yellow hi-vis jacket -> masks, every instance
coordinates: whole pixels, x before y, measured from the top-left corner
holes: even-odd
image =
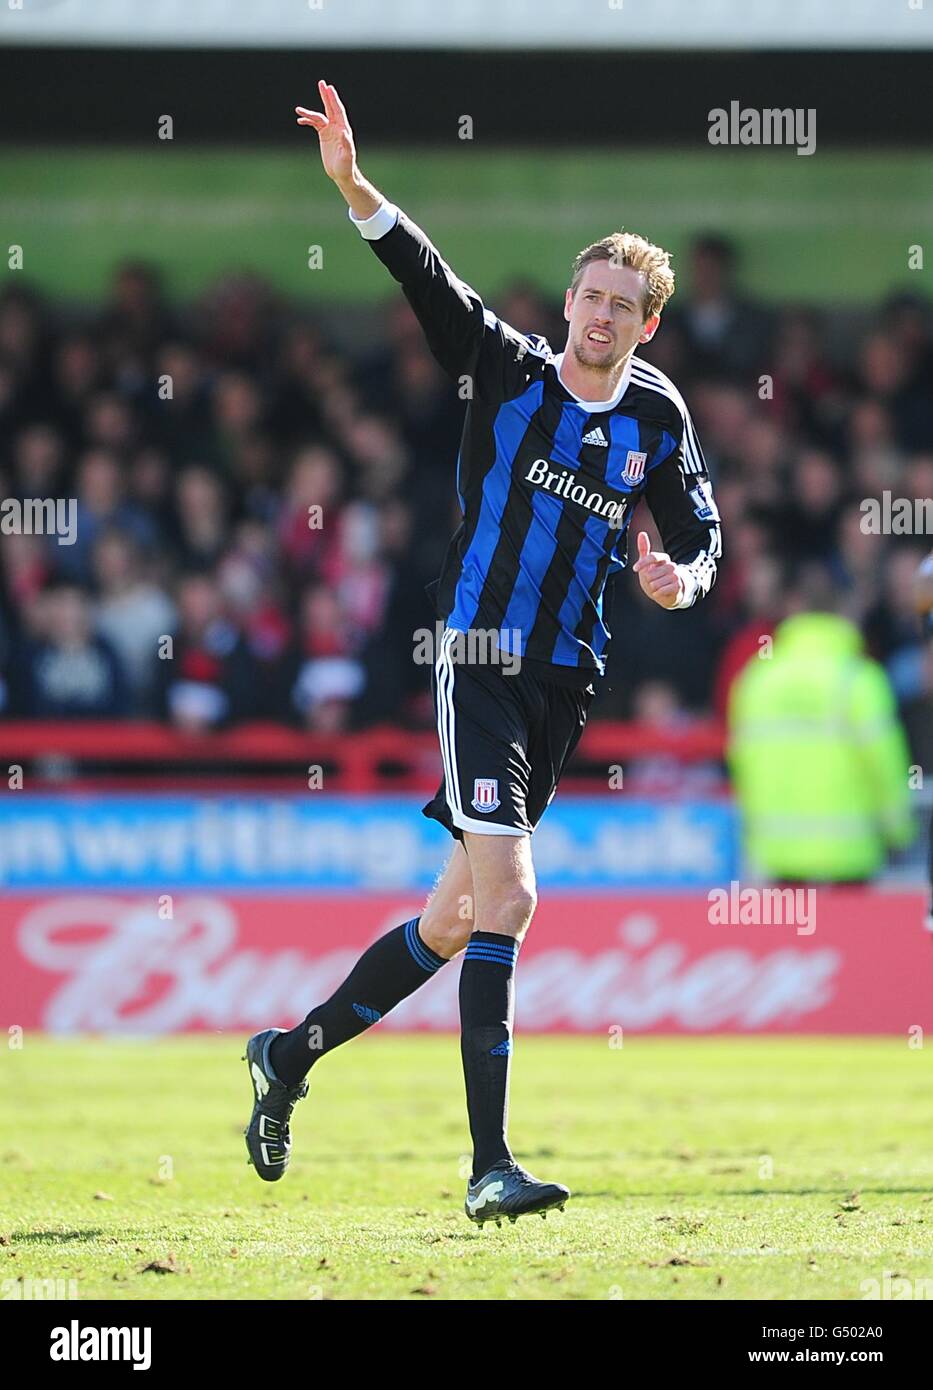
[[[751,866],[773,878],[827,881],[866,879],[879,870],[889,848],[907,846],[914,836],[909,804],[909,755],[905,736],[898,721],[893,693],[883,669],[865,655],[859,630],[845,618],[823,613],[806,613],[784,620],[775,634],[772,656],[753,656],[733,684],[729,707],[729,764],[743,822],[746,849]]]

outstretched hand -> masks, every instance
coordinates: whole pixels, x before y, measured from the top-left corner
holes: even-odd
[[[335,88],[322,80],[317,84],[324,109],[323,113],[299,106],[295,108],[297,115],[297,125],[310,126],[318,133],[322,160],[325,171],[331,179],[338,183],[351,178],[356,168],[356,153],[353,136],[345,108]]]
[[[643,531],[637,535],[638,558],[633,567],[633,572],[637,574],[642,589],[647,596],[664,608],[672,608],[677,602],[683,590],[683,585],[674,563],[666,553],[652,551],[648,534]]]

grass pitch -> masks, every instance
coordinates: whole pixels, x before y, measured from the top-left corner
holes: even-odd
[[[241,1037],[184,1038],[153,1041],[60,1041],[26,1036],[22,1050],[3,1050],[0,1077],[0,1293],[18,1297],[17,1281],[65,1281],[55,1286],[80,1299],[778,1299],[865,1298],[865,1280],[933,1280],[933,1134],[929,1054],[900,1040],[627,1039],[617,1051],[604,1039],[518,1037],[513,1073],[511,1145],[532,1172],[566,1181],[574,1193],[565,1213],[477,1229],[463,1215],[467,1135],[457,1039],[370,1035],[319,1062],[309,1096],[295,1111],[293,1165],[280,1185],[263,1185],[247,1165],[242,1133],[251,1105]]]

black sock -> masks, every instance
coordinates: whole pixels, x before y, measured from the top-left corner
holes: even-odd
[[[431,951],[421,939],[418,928],[420,918],[415,918],[383,935],[364,952],[346,979],[326,1002],[312,1010],[301,1024],[275,1038],[270,1047],[269,1058],[278,1078],[290,1086],[298,1084],[318,1058],[364,1031],[429,979],[445,963],[445,959]]]
[[[512,936],[478,930],[470,937],[461,971],[459,989],[461,1028],[461,1049],[470,1127],[474,1148],[472,1180],[478,1180],[494,1163],[512,1158],[506,1138],[509,1076],[512,1045],[511,1037],[514,1006],[513,985],[518,943]]]

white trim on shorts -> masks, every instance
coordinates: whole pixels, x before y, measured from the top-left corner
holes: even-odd
[[[455,828],[480,834],[521,836],[531,834],[528,830],[470,817],[462,809],[457,763],[456,758],[454,688],[455,665],[449,651],[455,639],[454,634],[463,635],[456,629],[447,626],[442,635],[435,667],[438,697],[437,724],[444,775],[445,797]]]

